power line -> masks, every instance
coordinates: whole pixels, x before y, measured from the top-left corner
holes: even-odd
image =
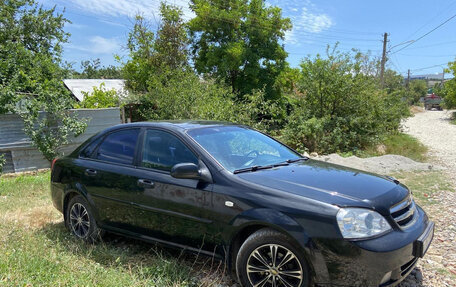
[[[456,43],[456,41],[449,41],[447,42],[441,42],[430,45],[420,46],[411,48],[408,50],[413,50],[425,48],[440,46],[449,44],[453,44]]]
[[[438,12],[435,15],[431,20],[427,22],[417,30],[411,34],[408,38],[411,38],[425,27],[428,25],[437,18],[439,17],[442,12],[450,10],[448,9],[455,4],[456,4],[456,1],[453,2],[449,4],[446,8],[442,9]]]
[[[399,53],[397,55],[413,57],[422,57],[435,58],[452,57],[456,57],[456,54],[440,55],[427,55],[429,54],[423,55],[415,55]]]
[[[391,53],[393,54],[398,52],[406,48],[420,40],[433,32],[445,24],[450,21],[454,18],[456,17],[456,14],[455,14],[449,18],[431,30],[418,38],[412,42],[408,44],[400,49],[393,52]]]
[[[413,71],[419,71],[426,70],[431,68],[440,67],[443,65],[447,65],[449,63],[445,62],[447,63],[433,65],[433,66],[426,67],[410,70]]]

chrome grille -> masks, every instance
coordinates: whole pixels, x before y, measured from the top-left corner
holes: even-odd
[[[416,211],[416,206],[414,201],[411,195],[408,195],[404,200],[395,205],[390,208],[390,212],[392,216],[398,225],[402,228],[406,228],[414,224],[416,219],[415,213]]]

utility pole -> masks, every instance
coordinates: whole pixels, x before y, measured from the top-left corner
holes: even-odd
[[[410,78],[410,69],[408,69],[408,73],[406,86],[407,90],[409,88]]]
[[[388,34],[386,33],[384,33],[383,46],[383,50],[381,62],[380,80],[381,85],[382,89],[384,85],[384,75],[386,60],[386,56],[387,40]]]

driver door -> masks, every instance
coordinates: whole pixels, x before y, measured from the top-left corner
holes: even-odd
[[[146,235],[192,247],[208,249],[212,248],[211,239],[208,234],[209,226],[212,222],[208,217],[210,208],[213,184],[204,183],[194,179],[174,179],[170,174],[171,167],[179,163],[193,163],[198,164],[199,160],[195,153],[188,148],[180,138],[166,131],[155,129],[147,129],[144,135],[141,154],[137,170],[138,182],[141,189],[140,194],[133,199],[133,203],[140,212],[136,217],[135,224]]]

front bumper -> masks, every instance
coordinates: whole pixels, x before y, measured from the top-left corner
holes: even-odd
[[[417,221],[413,226],[406,230],[395,230],[383,236],[373,239],[357,241],[352,241],[336,239],[320,239],[314,240],[325,261],[326,270],[315,270],[316,273],[327,271],[329,282],[315,282],[320,286],[349,286],[354,287],[359,286],[367,287],[372,286],[379,287],[384,287],[395,286],[407,277],[414,268],[417,263],[419,258],[427,250],[424,250],[420,253],[419,247],[427,249],[427,245],[432,239],[422,235],[430,234],[433,229],[433,223],[429,221],[425,213],[421,208],[417,207],[419,217]],[[423,239],[429,239],[425,242],[422,242]]]

